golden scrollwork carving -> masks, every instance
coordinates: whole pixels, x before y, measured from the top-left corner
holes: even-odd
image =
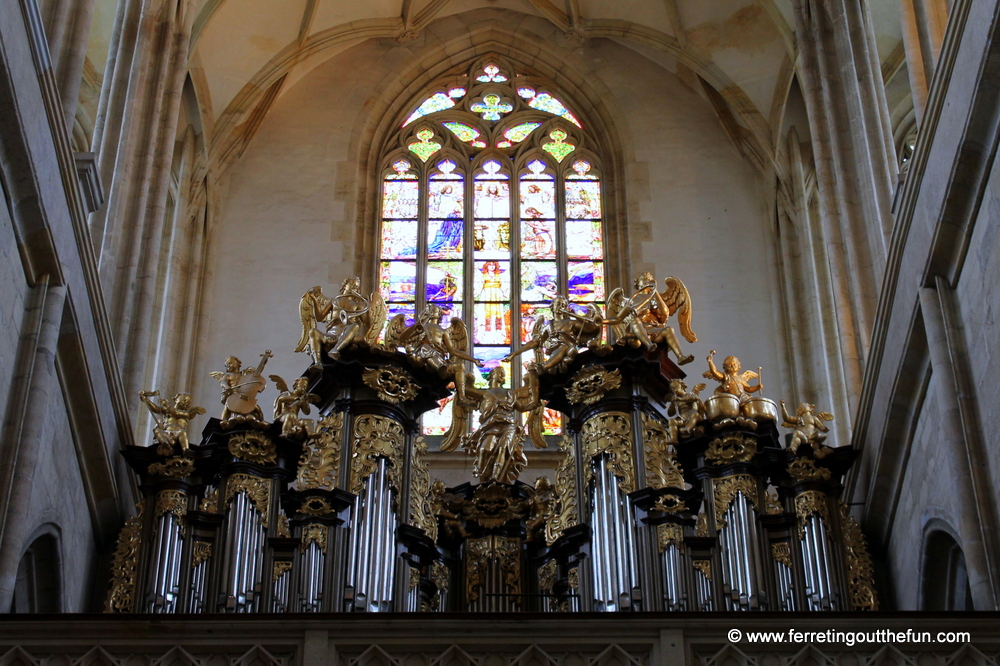
[[[208,513],[218,513],[218,488],[210,488],[205,494],[199,505],[199,510]]]
[[[279,538],[291,538],[291,534],[288,517],[283,513],[279,514],[277,524],[275,529],[276,533]]]
[[[774,515],[783,513],[784,509],[776,492],[768,491],[765,496],[765,514]]]
[[[756,479],[749,475],[736,475],[725,479],[715,484],[714,497],[714,502],[716,525],[717,530],[721,529],[726,523],[724,513],[740,491],[750,500],[757,511],[761,510],[759,502]]]
[[[408,571],[408,590],[415,590],[419,586],[420,580],[420,570],[414,567],[410,567]]]
[[[183,478],[189,476],[195,472],[194,461],[186,457],[171,457],[163,462],[153,463],[148,466],[147,471],[149,474],[169,477],[174,478]]]
[[[722,465],[737,462],[749,462],[756,453],[756,444],[752,439],[736,433],[732,433],[712,440],[704,456],[715,465]]]
[[[663,423],[654,417],[643,413],[642,417],[644,451],[645,455],[646,484],[655,489],[660,489],[668,487],[681,488],[685,487],[682,470],[676,459],[676,453],[670,444],[666,427]]]
[[[838,502],[848,574],[848,584],[850,592],[852,610],[879,610],[878,598],[874,583],[874,570],[872,560],[868,550],[866,540],[860,527],[855,519],[849,515],[849,508],[845,502]]]
[[[363,372],[362,377],[364,384],[376,391],[379,398],[384,401],[393,404],[409,401],[416,397],[419,391],[419,386],[410,374],[401,369],[390,366],[368,368]]]
[[[119,535],[111,566],[112,576],[111,586],[105,603],[105,612],[112,613],[133,612],[137,574],[138,559],[141,543],[142,515],[145,501],[140,501],[137,505],[137,514],[127,519]]]
[[[304,455],[297,472],[297,485],[299,490],[314,489],[322,489],[331,490],[337,486],[341,456],[341,434],[344,415],[340,412],[336,412],[320,418],[315,436],[307,441]]]
[[[815,490],[809,490],[795,496],[795,509],[799,524],[798,533],[800,540],[804,538],[804,531],[805,525],[810,515],[815,514],[819,515],[823,523],[824,529],[830,530],[830,519],[828,501],[826,494]]]
[[[299,512],[312,516],[325,516],[334,513],[334,509],[330,502],[323,498],[319,497],[310,497],[301,504],[299,508]]]
[[[511,497],[506,486],[498,484],[491,484],[487,485],[480,485],[476,490],[469,506],[465,513],[467,517],[479,523],[482,527],[489,529],[500,527],[511,520],[519,518],[525,515],[527,507],[522,502]]]
[[[580,370],[567,385],[566,392],[567,399],[573,404],[581,404],[589,405],[598,402],[607,392],[620,387],[622,378],[618,368],[610,371],[598,366],[592,366]]]
[[[706,513],[702,513],[698,515],[695,528],[695,537],[710,537],[708,521],[708,517]]]
[[[692,560],[692,566],[703,575],[708,581],[712,581],[712,569],[710,560]]]
[[[231,499],[239,492],[245,492],[258,511],[261,525],[266,528],[269,523],[270,497],[270,480],[243,474],[235,474],[229,477],[226,487],[225,504],[228,505]]]
[[[791,569],[792,567],[790,544],[785,542],[771,544],[771,550],[773,559],[779,563]]]
[[[670,545],[675,545],[683,551],[683,538],[684,540],[683,528],[681,525],[670,523],[657,525],[657,540],[660,553],[664,552]]]
[[[327,553],[328,537],[328,528],[324,525],[315,524],[305,525],[302,531],[301,542],[301,550],[305,551],[311,543],[315,543],[323,553]]]
[[[196,567],[200,564],[207,561],[211,557],[212,551],[212,543],[205,541],[195,541],[193,545],[191,564],[192,568]]]
[[[558,562],[554,559],[550,559],[538,569],[538,584],[539,594],[548,595],[545,600],[550,611],[555,611],[558,607],[558,599],[553,596],[555,586],[558,580]]]
[[[228,442],[228,450],[235,457],[259,464],[273,463],[276,459],[276,444],[262,432],[247,431],[231,435]]]
[[[815,466],[815,462],[809,458],[798,458],[789,464],[787,470],[790,476],[798,481],[811,480],[821,480],[826,481],[831,478],[831,472],[829,469]]]
[[[658,510],[664,513],[671,514],[676,514],[687,510],[686,504],[682,498],[677,495],[671,494],[667,494],[658,498],[654,505],[654,509]]]
[[[438,525],[434,508],[434,497],[432,496],[430,475],[426,459],[429,448],[421,436],[414,441],[411,471],[410,506],[410,523],[424,531],[432,541],[437,541]]]
[[[178,523],[182,523],[187,512],[187,495],[181,491],[175,490],[163,490],[157,493],[154,510],[154,519],[168,512],[172,513],[176,518]]]
[[[292,569],[292,561],[275,561],[273,564],[272,576],[273,582],[278,580]]]
[[[631,415],[624,412],[606,412],[593,417],[584,423],[581,434],[585,458],[585,485],[589,485],[594,473],[590,461],[602,454],[607,454],[612,472],[619,480],[619,487],[626,493],[633,492],[636,488],[635,475],[631,449],[632,437]]]
[[[364,491],[364,480],[376,470],[378,457],[388,458],[388,475],[391,486],[399,492],[403,454],[404,432],[402,426],[394,420],[378,415],[367,414],[356,417],[354,425],[354,446],[351,470],[351,492],[359,496]]]
[[[555,488],[552,501],[545,521],[545,535],[546,543],[549,547],[560,537],[565,529],[578,524],[576,485],[576,464],[574,450],[571,440],[567,437],[560,439],[559,448],[564,455],[555,473]]]
[[[430,571],[430,579],[435,585],[439,592],[448,590],[450,580],[450,569],[441,561],[436,559],[431,566]]]
[[[519,595],[521,590],[520,581],[521,548],[519,539],[494,535],[466,541],[467,553],[467,562],[466,575],[467,583],[466,598],[470,603],[478,600],[491,560],[495,560],[500,569],[507,594]]]

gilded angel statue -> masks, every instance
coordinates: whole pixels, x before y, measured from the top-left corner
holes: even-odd
[[[784,400],[780,401],[784,426],[794,429],[789,446],[789,450],[796,451],[801,444],[809,443],[816,458],[824,458],[830,449],[822,447],[829,429],[824,422],[834,420],[834,416],[827,412],[815,412],[815,405],[803,402],[798,405],[796,417],[788,414]]]
[[[266,388],[266,381],[262,374],[268,359],[272,357],[271,350],[266,350],[261,356],[261,361],[258,367],[243,368],[240,359],[234,356],[228,356],[224,364],[225,371],[213,371],[208,374],[219,382],[222,388],[221,401],[224,406],[220,419],[224,426],[236,423],[250,423],[260,426],[264,425],[263,413],[257,402],[257,395]]]
[[[562,371],[575,359],[581,347],[595,347],[599,344],[603,323],[603,314],[595,304],[587,304],[584,315],[578,314],[572,310],[566,297],[558,295],[551,302],[552,319],[539,318],[535,323],[529,342],[502,359],[506,362],[529,350],[535,350],[535,361],[541,373]]]
[[[706,418],[705,408],[699,394],[707,386],[703,383],[697,384],[689,394],[686,383],[679,379],[672,379],[670,383],[672,397],[668,413],[671,418],[667,421],[669,443],[677,444],[681,436],[688,437],[701,435],[701,429],[698,423]]]
[[[522,388],[503,389],[506,378],[503,366],[491,369],[488,377],[489,387],[483,390],[466,385],[460,394],[457,390],[453,410],[453,422],[448,434],[465,432],[472,409],[480,411],[479,424],[475,431],[460,438],[463,448],[477,457],[472,470],[482,483],[513,483],[527,464],[523,448],[525,437],[524,429],[519,422],[519,412],[528,412],[527,424],[528,436],[536,447],[546,448],[547,444],[542,436],[544,404],[540,401],[537,369],[534,365],[527,371]],[[447,436],[441,447],[442,451],[454,450],[459,438]]]
[[[305,438],[313,435],[315,428],[315,422],[311,419],[300,418],[300,413],[306,415],[310,414],[310,405],[318,403],[320,399],[318,395],[308,392],[308,378],[300,377],[294,380],[291,389],[280,375],[268,375],[280,392],[275,400],[273,418],[282,423],[282,437]]]
[[[153,431],[154,440],[158,446],[158,452],[162,455],[169,455],[173,450],[173,446],[178,446],[183,454],[189,450],[189,441],[187,431],[191,419],[200,414],[204,414],[206,410],[199,406],[192,406],[192,399],[189,393],[179,393],[174,396],[172,404],[161,398],[154,402],[151,398],[159,396],[159,391],[139,391],[139,397],[153,416],[155,423]]]
[[[762,368],[758,367],[756,372],[751,370],[743,371],[739,359],[734,356],[727,356],[723,362],[723,372],[719,371],[714,361],[715,350],[712,350],[707,358],[709,369],[703,373],[703,377],[720,382],[720,386],[715,389],[714,393],[727,393],[737,396],[741,401],[747,398],[750,393],[763,391],[762,374]],[[753,379],[757,379],[758,383],[754,386],[749,383]]]
[[[607,306],[608,316],[603,322],[610,325],[616,339],[616,344],[626,344],[651,350],[660,342],[664,342],[681,365],[690,363],[694,357],[682,355],[674,328],[667,325],[669,318],[675,314],[682,334],[688,342],[697,342],[697,337],[691,328],[691,299],[687,288],[679,278],[669,276],[665,280],[665,291],[657,292],[655,279],[651,273],[645,272],[634,281],[635,294],[627,298],[622,288],[616,288],[610,295]]]
[[[381,294],[375,292],[366,298],[360,291],[361,282],[359,277],[350,277],[343,282],[339,294],[331,299],[326,297],[319,286],[309,289],[300,300],[300,319],[302,323],[302,334],[294,351],[299,352],[309,351],[316,366],[321,364],[323,347],[329,347],[329,357],[338,359],[342,351],[357,343],[364,343],[371,347],[375,345],[387,318],[387,309]],[[320,330],[320,324],[325,325],[325,332]]]

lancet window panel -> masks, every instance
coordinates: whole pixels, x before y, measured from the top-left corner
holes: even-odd
[[[605,295],[603,186],[599,157],[591,150],[582,122],[545,82],[521,75],[501,59],[485,59],[466,73],[442,80],[405,114],[405,119],[383,161],[380,213],[380,288],[392,317],[402,313],[411,323],[425,302],[441,308],[443,326],[458,316],[469,329],[473,356],[484,361],[483,368],[472,368],[477,386],[486,387],[491,369],[504,366],[507,386],[519,385],[531,353],[512,363],[502,359],[529,340],[536,322],[546,316],[552,297],[566,295],[573,309],[582,313],[589,304],[603,305]],[[424,415],[424,435],[442,435],[450,425],[450,403],[443,400],[439,408]],[[552,411],[544,422],[547,435],[561,432],[560,416]]]

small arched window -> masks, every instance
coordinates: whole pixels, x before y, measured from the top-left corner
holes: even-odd
[[[935,530],[928,535],[925,547],[923,568],[921,610],[973,610],[973,606],[966,562],[962,549],[951,535],[941,530]]]
[[[18,566],[11,611],[15,613],[61,613],[61,584],[58,540],[56,534],[46,533],[36,538],[24,553]]]
[[[551,298],[562,293],[580,313],[588,302],[602,305],[605,297],[604,238],[601,162],[581,122],[547,82],[522,74],[502,57],[481,58],[471,68],[444,78],[409,110],[382,161],[380,265],[380,290],[388,304],[390,317],[403,312],[410,322],[425,301],[442,307],[445,326],[453,316],[463,319],[471,332],[474,357],[485,360],[484,368],[476,370],[476,385],[487,386],[487,375],[512,349],[529,340],[534,322],[545,314]],[[424,434],[442,435],[451,424],[450,405],[444,400],[440,409],[424,414]],[[506,365],[507,387],[520,384],[524,364]],[[559,413],[549,410],[546,416],[546,434],[560,433]]]

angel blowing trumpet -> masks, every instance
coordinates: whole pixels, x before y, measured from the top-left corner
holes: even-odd
[[[685,355],[681,352],[675,331],[667,325],[669,318],[675,314],[682,333],[686,340],[692,343],[697,341],[697,337],[691,328],[691,300],[688,290],[679,278],[669,276],[665,280],[665,290],[661,292],[656,291],[656,281],[651,273],[647,272],[640,275],[634,282],[635,293],[627,298],[622,288],[616,288],[609,297],[607,308],[608,318],[603,322],[609,324],[618,344],[626,344],[651,350],[660,342],[665,343],[681,365],[689,363],[694,359],[692,355]]]
[[[331,299],[324,295],[319,285],[309,289],[300,300],[300,318],[302,325],[302,333],[294,352],[309,352],[316,366],[322,365],[322,351],[327,347],[331,358],[338,359],[342,351],[357,343],[363,343],[374,347],[387,319],[387,310],[383,297],[376,291],[366,298],[360,291],[361,282],[359,277],[350,277],[343,282],[339,294]],[[320,330],[321,324],[326,326],[326,332]]]

